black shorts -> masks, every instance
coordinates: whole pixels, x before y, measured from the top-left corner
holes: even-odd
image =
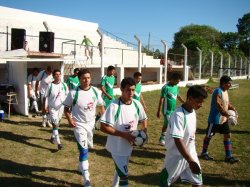
[[[209,138],[210,137],[214,136],[216,132],[219,132],[221,134],[229,134],[231,132],[228,122],[226,122],[222,124],[218,124],[210,123],[208,121],[208,125],[206,130],[206,134]]]

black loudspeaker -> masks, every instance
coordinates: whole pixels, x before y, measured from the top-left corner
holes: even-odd
[[[24,48],[24,44],[26,39],[26,31],[27,30],[23,29],[12,28],[11,31],[11,50],[19,49]]]
[[[54,33],[52,32],[40,32],[39,35],[39,51],[42,52],[54,52]]]

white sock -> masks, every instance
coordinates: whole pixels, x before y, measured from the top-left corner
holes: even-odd
[[[120,178],[117,173],[116,171],[115,171],[113,179],[112,187],[119,187],[119,184]]]
[[[56,141],[57,146],[58,145],[62,143],[60,141],[58,129],[55,130],[53,130],[52,137],[54,137]]]
[[[79,163],[81,172],[82,172],[82,175],[84,179],[84,182],[88,181],[86,180],[90,181],[89,167],[89,163],[88,160],[84,160],[86,161],[83,161]]]

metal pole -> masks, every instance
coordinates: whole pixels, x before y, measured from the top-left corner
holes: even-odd
[[[220,56],[221,54],[220,67],[219,78],[222,77],[223,71],[222,66],[223,68],[223,54],[219,51]]]
[[[104,35],[99,31],[101,30],[97,30],[97,31],[101,38],[101,79],[104,75]]]
[[[202,56],[202,50],[198,47],[195,48],[199,51],[199,81],[201,78],[201,70]]]
[[[235,65],[234,63],[235,67],[235,71],[234,72],[235,76],[237,76],[237,69],[236,71],[237,65],[237,56],[235,56]]]
[[[210,74],[211,79],[213,76],[213,63],[214,55],[213,51],[209,49],[209,50],[211,54],[211,61]]]
[[[8,51],[8,45],[9,41],[8,43],[9,38],[8,27],[8,26],[6,28],[6,51]]]
[[[242,76],[242,67],[243,69],[242,63],[243,65],[242,57],[240,57],[241,60],[240,63],[241,61],[240,66],[240,76]]]
[[[228,53],[227,52],[228,56],[228,76],[230,76],[230,54]]]
[[[167,81],[167,67],[168,65],[167,63],[168,59],[167,61],[168,56],[167,52],[168,54],[168,49],[167,45],[165,41],[161,40],[161,41],[164,46],[164,83],[168,82]]]
[[[180,45],[184,48],[185,52],[184,53],[184,58],[183,73],[183,80],[186,81],[188,80],[187,75],[186,69],[187,65],[187,47],[183,44]]]
[[[134,38],[137,40],[138,44],[138,71],[141,72],[141,42],[139,38],[135,35],[134,34]]]

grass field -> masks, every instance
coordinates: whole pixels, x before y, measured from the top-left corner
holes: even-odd
[[[29,187],[34,186],[38,187],[49,186],[82,186],[82,176],[77,172],[78,152],[72,130],[68,125],[64,117],[60,130],[61,140],[65,147],[63,150],[57,151],[56,146],[51,144],[49,141],[51,130],[47,128],[40,127],[41,122],[41,118],[37,118],[18,116],[12,115],[10,120],[0,124],[0,187]],[[224,154],[223,139],[221,135],[217,134],[210,143],[209,152],[216,159],[213,161],[208,161],[200,160],[202,166],[204,186],[250,186],[250,145],[248,141],[250,137],[250,81],[244,80],[240,81],[234,81],[240,84],[240,88],[229,91],[230,99],[239,112],[239,125],[232,128],[233,155],[239,158],[240,162],[232,165],[224,162]],[[160,91],[151,92],[143,93],[148,109],[149,124],[148,128],[149,142],[142,148],[135,148],[132,154],[129,165],[129,180],[130,186],[142,187],[143,186],[159,186],[159,173],[163,164],[165,148],[157,144],[162,125],[163,119],[157,119],[156,114]],[[90,170],[91,178],[93,186],[98,187],[110,187],[112,182],[114,169],[114,165],[109,153],[105,149],[106,135],[97,130],[94,139],[95,148],[89,152]],[[196,141],[197,152],[201,153],[202,143],[207,123],[207,119],[211,94],[205,102],[202,108],[196,112],[198,119]],[[181,95],[184,99],[187,88],[181,88]],[[186,185],[178,181],[174,186],[184,186]],[[216,87],[219,83],[211,83],[210,86]]]

